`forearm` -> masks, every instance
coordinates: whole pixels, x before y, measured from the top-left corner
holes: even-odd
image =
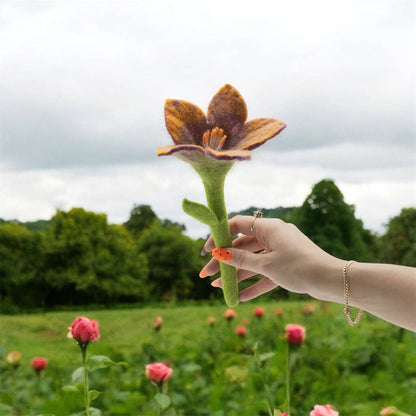
[[[416,268],[395,265],[362,263],[352,263],[348,270],[349,288],[349,304],[362,309],[391,323],[416,332]],[[344,289],[342,273],[342,269],[346,262],[338,259],[332,258],[327,264],[326,278],[319,291],[310,294],[317,298],[344,304]]]

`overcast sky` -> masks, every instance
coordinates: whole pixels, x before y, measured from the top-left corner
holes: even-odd
[[[107,214],[111,223],[126,222],[133,204],[150,204],[159,217],[185,223],[192,237],[206,236],[207,228],[182,213],[181,200],[185,197],[201,202],[205,201],[202,183],[189,165],[173,157],[157,158],[156,147],[172,144],[164,125],[163,106],[166,98],[178,98],[193,102],[205,111],[212,96],[227,82],[240,91],[247,103],[249,118],[268,117],[283,120],[288,126],[281,134],[253,152],[251,161],[236,163],[226,180],[226,198],[229,212],[253,206],[268,208],[301,204],[315,183],[327,177],[334,180],[367,228],[382,233],[384,224],[404,207],[416,205],[415,184],[415,2],[411,0],[262,0],[255,1],[213,0],[206,2],[191,0],[34,1],[2,0],[0,4],[0,218],[25,220],[50,219],[58,208],[66,210],[76,206]]]

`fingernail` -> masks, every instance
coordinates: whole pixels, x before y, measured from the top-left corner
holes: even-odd
[[[223,248],[217,248],[213,250],[212,249],[211,255],[217,260],[225,262],[229,262],[232,258],[232,253],[230,250]]]
[[[206,272],[205,271],[205,267],[200,271],[199,276],[201,278],[206,278],[208,276]]]
[[[211,284],[213,287],[218,288],[220,287],[219,283],[219,279],[217,279],[213,281],[212,280]]]
[[[204,245],[201,250],[200,254],[201,256],[205,256],[207,253],[208,255],[208,253],[205,248],[205,245]]]

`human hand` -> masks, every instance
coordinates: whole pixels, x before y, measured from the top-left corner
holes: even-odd
[[[247,216],[236,216],[229,221],[232,236],[240,235],[233,241],[233,248],[226,248],[226,258],[220,256],[225,250],[216,249],[211,235],[204,246],[205,252],[212,252],[213,257],[200,273],[201,277],[212,276],[219,271],[219,260],[238,268],[237,277],[239,282],[259,274],[264,275],[260,280],[240,292],[239,297],[241,301],[247,301],[267,292],[279,286],[296,293],[306,293],[318,299],[331,300],[334,287],[339,288],[338,278],[335,283],[331,271],[339,272],[345,262],[330,255],[321,249],[308,238],[294,225],[283,221],[279,219],[257,218],[253,224],[253,217]],[[213,286],[221,287],[221,277],[213,282]]]

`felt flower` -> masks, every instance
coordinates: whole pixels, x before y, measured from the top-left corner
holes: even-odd
[[[286,338],[290,344],[292,344],[299,345],[303,343],[305,338],[306,332],[305,328],[303,326],[296,324],[287,324],[285,328],[286,334]]]
[[[207,114],[194,104],[181,100],[168,99],[165,104],[165,120],[167,129],[175,145],[157,148],[157,156],[173,155],[191,164],[203,181],[208,206],[184,199],[182,203],[183,210],[189,215],[210,227],[216,247],[230,247],[232,243],[224,195],[224,186],[226,175],[236,161],[247,160],[251,158],[251,151],[277,135],[286,127],[284,123],[278,120],[266,118],[258,118],[247,122],[247,107],[240,93],[233,87],[227,84],[216,93],[209,104]],[[239,304],[237,275],[236,270],[233,266],[221,263],[220,268],[224,298],[228,306],[232,308]]]
[[[48,360],[46,358],[42,357],[36,357],[31,360],[31,367],[38,373],[47,368],[48,364]]]
[[[156,151],[159,156],[174,155],[191,163],[200,162],[207,158],[221,161],[250,160],[250,151],[258,147],[281,132],[286,126],[283,122],[274,119],[264,118],[257,118],[247,122],[247,108],[245,102],[239,92],[233,87],[227,84],[220,89],[212,99],[208,107],[207,116],[197,105],[181,100],[168,99],[165,104],[165,118],[166,126],[175,144],[171,146],[161,147]]]
[[[163,363],[155,363],[147,365],[146,366],[146,376],[149,380],[154,382],[157,383],[162,383],[168,379],[171,375],[173,372],[173,370]]]

